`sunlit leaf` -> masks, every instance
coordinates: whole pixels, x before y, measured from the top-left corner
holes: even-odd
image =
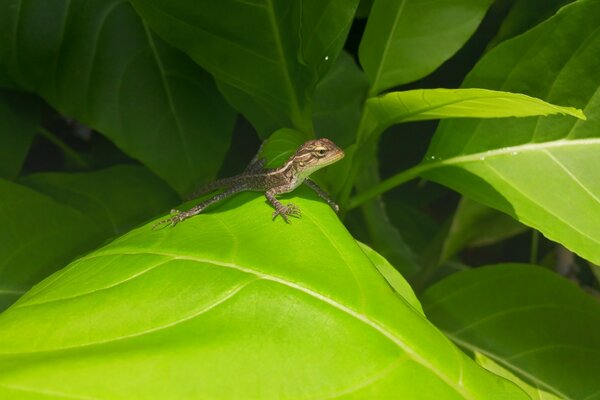
[[[328,206],[307,190],[301,190],[291,200],[301,208],[304,216],[290,224],[270,219],[272,209],[259,194],[245,193],[174,227],[153,231],[150,224],[134,230],[105,247],[78,260],[34,288],[0,316],[0,363],[11,366],[0,371],[0,387],[17,388],[27,394],[34,391],[73,397],[91,397],[310,398],[336,397],[379,398],[399,397],[412,399],[527,398],[516,386],[484,370],[459,351],[406,300],[388,284]]]

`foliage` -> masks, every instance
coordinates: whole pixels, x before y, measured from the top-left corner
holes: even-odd
[[[586,265],[600,262],[600,157],[600,0],[573,1],[551,1],[538,8],[526,1],[456,0],[360,0],[230,0],[32,1],[7,0],[0,4],[0,219],[4,228],[0,241],[0,398],[437,398],[595,398],[597,391],[600,309],[595,294],[599,283]],[[313,137],[328,137],[345,149],[345,158],[314,176],[341,204],[339,216],[306,187],[282,197],[301,207],[303,217],[288,224],[270,218],[272,210],[259,193],[242,193],[173,228],[151,230],[152,224],[199,186],[231,170],[241,171],[265,139],[259,154],[270,168],[281,165],[300,143]],[[548,269],[565,262],[552,251],[561,245],[578,255],[570,282]],[[480,25],[498,33],[487,36]]]

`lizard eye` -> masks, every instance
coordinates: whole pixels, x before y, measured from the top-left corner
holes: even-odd
[[[327,150],[323,148],[320,148],[315,150],[315,154],[319,157],[324,157],[327,151]]]

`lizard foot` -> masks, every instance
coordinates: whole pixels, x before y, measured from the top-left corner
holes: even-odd
[[[174,226],[178,223],[182,221],[186,218],[184,214],[186,214],[178,210],[174,209],[172,209],[169,213],[174,214],[172,217],[162,220],[155,224],[152,228],[152,230],[156,230],[159,226],[165,225]]]
[[[283,206],[279,208],[275,211],[273,213],[273,221],[279,214],[284,219],[286,223],[290,223],[288,216],[298,217],[297,218],[301,217],[301,213],[299,208],[293,204],[291,203],[290,203],[285,206]]]

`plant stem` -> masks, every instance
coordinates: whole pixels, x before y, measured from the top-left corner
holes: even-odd
[[[37,132],[59,148],[64,153],[65,157],[69,158],[79,166],[85,169],[90,169],[89,164],[78,154],[59,138],[54,134],[46,129],[40,126]]]
[[[539,239],[539,232],[536,230],[532,230],[532,239],[530,253],[530,264],[536,264],[537,262],[538,257]]]
[[[359,206],[369,200],[382,194],[387,191],[407,182],[419,176],[421,173],[437,166],[437,163],[430,163],[426,164],[419,164],[413,167],[403,171],[363,192],[358,194],[350,200],[347,209],[350,210]]]

